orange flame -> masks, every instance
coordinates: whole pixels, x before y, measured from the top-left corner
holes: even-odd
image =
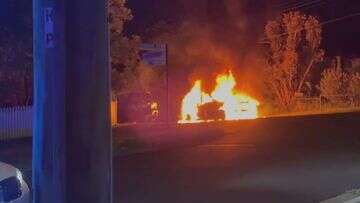
[[[155,117],[158,117],[159,115],[159,105],[158,103],[154,101],[154,102],[151,103],[150,107],[151,111],[151,115]]]
[[[223,103],[219,110],[224,111],[225,115],[225,120],[257,119],[258,115],[258,111],[257,108],[259,104],[257,100],[243,93],[240,93],[235,90],[236,82],[234,77],[231,72],[227,74],[218,75],[216,79],[216,86],[214,90],[210,95],[202,91],[201,86],[201,80],[197,80],[192,88],[185,96],[182,101],[181,112],[181,119],[178,123],[185,123],[206,122],[206,120],[201,120],[198,115],[200,106],[212,102],[218,102]]]

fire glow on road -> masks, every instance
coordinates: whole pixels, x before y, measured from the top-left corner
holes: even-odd
[[[202,81],[200,80],[196,80],[192,88],[184,97],[182,101],[181,112],[181,120],[179,120],[179,123],[185,123],[208,122],[218,120],[231,120],[254,119],[258,118],[258,108],[259,102],[255,99],[243,93],[235,91],[236,81],[231,71],[226,74],[221,74],[216,77],[216,85],[212,93],[208,94],[202,91],[201,85]],[[217,110],[224,112],[224,118],[204,119],[199,116],[199,108],[204,105],[214,102],[220,104]]]

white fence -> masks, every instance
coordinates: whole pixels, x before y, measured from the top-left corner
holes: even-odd
[[[0,109],[0,141],[5,140],[17,138],[31,137],[32,131],[32,122],[33,110],[32,106],[27,106],[29,107],[22,107],[6,108]]]

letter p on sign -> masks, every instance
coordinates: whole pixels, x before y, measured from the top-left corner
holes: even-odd
[[[54,26],[54,10],[52,7],[49,7],[45,8],[45,16],[44,14],[45,20],[45,47],[48,48],[53,48],[55,44]]]

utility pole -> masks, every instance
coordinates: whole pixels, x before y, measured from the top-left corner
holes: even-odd
[[[107,0],[33,0],[34,30],[34,108],[33,153],[33,203],[112,203],[112,160],[110,110],[110,91],[109,44],[107,18]]]

